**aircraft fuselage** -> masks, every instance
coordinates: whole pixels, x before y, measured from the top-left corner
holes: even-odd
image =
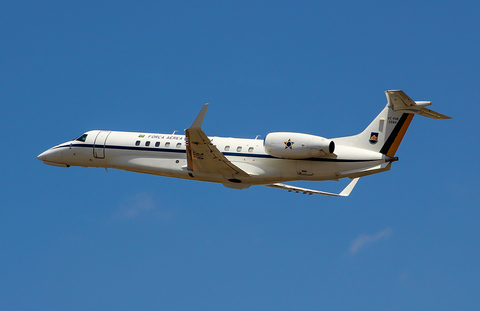
[[[48,164],[59,166],[74,166],[112,168],[135,172],[220,183],[233,188],[245,188],[251,185],[257,185],[298,180],[335,180],[353,175],[344,172],[359,170],[364,167],[376,167],[375,172],[379,169],[385,170],[385,163],[389,161],[385,155],[356,148],[338,146],[335,156],[306,159],[285,159],[274,157],[266,153],[262,140],[216,137],[209,137],[212,143],[234,164],[251,175],[240,184],[226,182],[228,175],[193,173],[187,169],[186,146],[185,135],[143,133],[93,130],[86,133],[85,141],[79,140],[74,140],[55,146],[39,155],[38,159]]]

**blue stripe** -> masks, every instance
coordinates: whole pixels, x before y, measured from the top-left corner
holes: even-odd
[[[165,152],[185,154],[187,150],[183,149],[168,149],[156,147],[123,146],[105,145],[105,149],[130,150],[138,151],[139,150],[144,151],[161,152]],[[353,160],[343,159],[321,158],[306,158],[304,159],[284,159],[285,160],[307,161],[330,162],[368,162],[379,161],[377,160]],[[226,152],[222,155],[229,156],[246,157],[263,158],[278,159],[282,159],[274,156],[264,154],[244,153],[240,153]],[[89,148],[93,149],[94,145],[90,144],[69,144],[55,147],[53,148],[56,149],[66,147],[72,147]],[[97,145],[97,148],[101,148],[101,145]]]

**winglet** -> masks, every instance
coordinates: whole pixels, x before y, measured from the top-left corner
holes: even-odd
[[[356,185],[359,179],[358,177],[356,178],[354,178],[347,186],[339,195],[340,196],[349,196],[351,192]]]
[[[201,129],[202,124],[208,108],[208,103],[204,105],[204,106],[192,124],[189,129]]]

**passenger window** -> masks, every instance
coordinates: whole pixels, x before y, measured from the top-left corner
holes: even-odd
[[[85,142],[88,135],[89,134],[84,134],[82,135],[74,140],[79,141]]]
[[[169,147],[170,146],[170,142],[166,142],[165,145],[165,147]]]
[[[229,151],[230,150],[230,146],[225,146],[224,151]]]
[[[254,148],[253,147],[249,147],[248,152],[253,152]]]
[[[159,147],[160,146],[160,142],[156,142],[155,145],[155,147]]]
[[[177,143],[176,148],[180,148],[181,147],[181,143]]]
[[[145,146],[149,146],[150,145],[150,141],[146,141]]]
[[[135,143],[136,146],[139,146],[140,145],[140,141],[138,139]]]
[[[237,152],[241,152],[242,151],[242,147],[240,146],[237,147]]]

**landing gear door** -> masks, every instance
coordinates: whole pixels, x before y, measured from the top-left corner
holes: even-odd
[[[111,132],[109,131],[100,131],[96,136],[93,148],[93,154],[95,158],[104,159],[105,157],[105,146],[107,138]]]

